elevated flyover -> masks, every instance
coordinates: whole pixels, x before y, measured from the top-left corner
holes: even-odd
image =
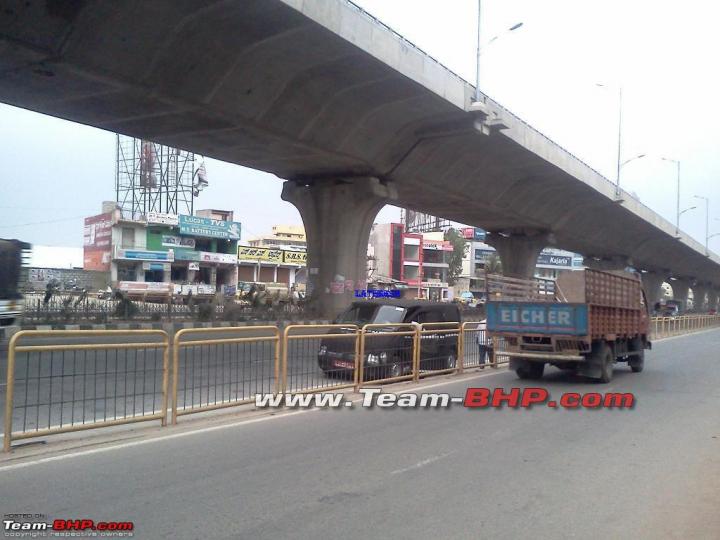
[[[616,199],[614,184],[489,98],[473,107],[473,86],[347,0],[139,1],[107,2],[97,1],[57,2],[11,0],[4,2],[0,26],[0,101],[66,119],[191,150],[218,159],[274,173],[286,181],[283,197],[298,206],[308,231],[310,278],[324,311],[332,311],[348,301],[351,289],[364,279],[365,248],[370,227],[378,209],[388,201],[487,229],[510,274],[524,275],[544,245],[554,245],[586,255],[593,264],[623,266],[629,263],[647,272],[653,295],[670,275],[716,303],[720,281],[720,259],[626,193]]]

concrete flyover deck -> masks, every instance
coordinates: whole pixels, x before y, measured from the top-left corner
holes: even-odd
[[[376,178],[393,188],[384,195],[407,206],[494,231],[542,230],[551,244],[594,257],[625,257],[641,268],[720,285],[720,259],[684,233],[677,236],[673,225],[625,193],[616,202],[613,183],[489,98],[481,113],[470,109],[474,87],[348,1],[256,0],[179,2],[172,0],[109,2],[84,1],[62,3],[9,0],[0,19],[0,101],[93,126],[153,140],[272,173],[305,186],[326,179]],[[477,120],[486,120],[490,135],[482,135],[474,126]]]

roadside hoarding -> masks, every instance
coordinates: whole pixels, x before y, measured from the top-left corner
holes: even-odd
[[[111,260],[112,229],[113,223],[113,213],[110,212],[86,218],[84,220],[83,243],[83,269],[95,271],[109,271]]]
[[[179,215],[179,227],[181,235],[188,235],[233,240],[240,240],[241,224],[238,222],[233,222],[193,216]]]

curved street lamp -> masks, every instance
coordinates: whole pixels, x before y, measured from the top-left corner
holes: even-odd
[[[478,0],[477,21],[477,48],[476,71],[475,98],[475,102],[481,102],[480,83],[480,73],[481,71],[480,66],[482,49],[498,39],[502,36],[518,29],[522,27],[524,23],[523,22],[519,22],[510,27],[502,33],[495,36],[485,43],[483,44],[481,40],[481,22],[482,0]]]

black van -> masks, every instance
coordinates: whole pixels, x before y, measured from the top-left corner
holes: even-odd
[[[460,328],[460,313],[456,305],[415,300],[385,299],[375,299],[353,302],[334,322],[338,324],[348,323],[361,327],[366,324],[419,323],[434,323],[455,322]],[[367,338],[363,363],[364,369],[363,380],[398,377],[412,372],[413,335],[391,335],[386,337],[375,336]],[[458,332],[444,332],[422,336],[420,370],[437,370],[455,368],[457,361]],[[354,347],[352,340],[336,339],[322,339],[318,355],[318,365],[326,375],[350,375],[354,369]],[[370,330],[377,333],[410,330],[406,327],[399,326]],[[446,330],[455,328],[447,325],[433,328],[430,324],[429,329]],[[340,328],[335,330],[334,334],[347,332]]]

